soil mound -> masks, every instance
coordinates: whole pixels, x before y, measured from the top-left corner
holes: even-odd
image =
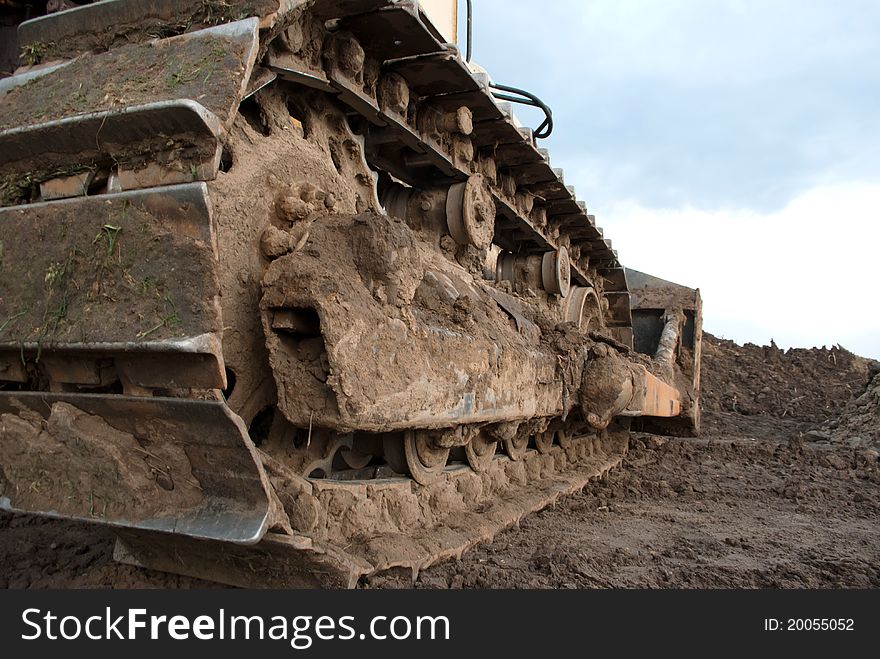
[[[826,422],[821,430],[812,431],[808,434],[820,440],[827,440],[848,445],[853,448],[865,448],[876,451],[880,448],[880,365],[875,362],[871,366],[871,370],[874,375],[870,383],[863,393],[850,401],[839,417]]]
[[[841,347],[781,350],[773,342],[770,346],[742,345],[704,333],[703,338],[702,383],[703,424],[705,434],[735,434],[763,438],[780,438],[780,433],[798,435],[838,417],[852,399],[860,396],[871,379],[873,362],[852,353]]]

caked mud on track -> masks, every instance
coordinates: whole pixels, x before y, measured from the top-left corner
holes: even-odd
[[[688,435],[699,431],[701,308],[699,292],[625,269],[594,219],[538,144],[552,129],[552,114],[534,131],[516,121],[510,102],[533,101],[466,61],[419,3],[378,0],[172,3],[113,0],[24,21],[18,31],[27,66],[0,83],[0,406],[2,413],[0,504],[8,510],[82,520],[116,529],[119,559],[220,581],[253,585],[352,585],[367,575],[400,567],[412,572],[462,551],[620,463],[630,424]]]

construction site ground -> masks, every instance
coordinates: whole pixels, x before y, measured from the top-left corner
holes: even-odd
[[[841,348],[781,351],[775,347],[741,346],[705,335],[703,363],[703,435],[697,440],[634,434],[626,462],[603,480],[550,508],[525,518],[519,527],[504,532],[458,560],[423,570],[414,586],[428,588],[713,587],[880,587],[880,462],[880,377],[877,363],[855,357]],[[113,563],[113,535],[90,526],[0,513],[0,588],[138,587],[212,587],[208,583]],[[366,579],[364,587],[411,587],[409,575],[387,574]]]

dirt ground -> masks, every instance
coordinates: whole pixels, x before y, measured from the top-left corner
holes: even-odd
[[[880,409],[880,368],[839,348],[782,352],[774,347],[741,346],[706,335],[704,345],[704,436],[699,439],[676,439],[646,435],[633,435],[626,464],[583,492],[533,516],[458,560],[422,572],[415,586],[427,588],[694,587],[880,587],[880,471],[877,432]],[[112,536],[85,526],[3,514],[0,518],[0,587],[203,587],[211,584],[115,564],[112,560]],[[365,587],[407,587],[410,580],[393,575],[368,579]]]
[[[494,542],[471,553],[460,562],[435,567],[420,575],[418,587],[536,588],[657,587],[868,587],[880,585],[880,532],[877,500],[878,475],[876,460],[868,463],[852,450],[822,450],[795,440],[786,442],[762,441],[721,436],[693,441],[642,436],[633,439],[627,463],[607,478],[556,507],[525,519],[520,527],[498,536]],[[370,586],[401,586],[403,580],[378,577]]]

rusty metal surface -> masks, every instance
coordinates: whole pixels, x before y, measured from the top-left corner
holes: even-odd
[[[661,417],[666,418],[679,416],[682,410],[681,395],[677,389],[661,380],[641,367],[644,385],[638,388],[637,393],[627,408],[628,415],[635,416]]]
[[[95,395],[0,392],[0,509],[73,519],[119,527],[153,530],[236,543],[259,542],[267,528],[269,506],[264,473],[254,458],[254,450],[242,422],[222,402]]]

